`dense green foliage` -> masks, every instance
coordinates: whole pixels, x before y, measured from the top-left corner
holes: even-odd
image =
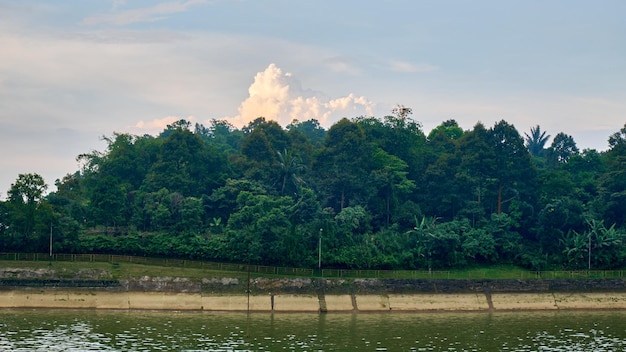
[[[209,127],[181,120],[167,127],[159,136],[118,134],[106,139],[107,150],[79,155],[81,169],[56,181],[57,190],[45,196],[47,185],[38,174],[20,174],[7,192],[7,199],[0,202],[0,251],[48,251],[51,236],[55,253],[106,253],[173,257],[286,266],[317,267],[320,245],[322,266],[342,268],[429,269],[512,263],[536,270],[624,267],[626,259],[626,127],[610,136],[608,151],[579,150],[571,136],[558,132],[549,148],[545,148],[548,137],[537,125],[524,139],[514,126],[503,120],[488,128],[478,122],[471,130],[462,130],[454,120],[446,121],[425,136],[420,124],[410,118],[410,109],[398,108],[393,116],[342,119],[325,131],[316,120],[294,121],[285,128],[261,117],[239,130],[224,121],[213,120]]]

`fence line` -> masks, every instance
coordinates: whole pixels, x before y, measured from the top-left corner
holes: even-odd
[[[587,270],[555,271],[507,271],[489,270],[449,271],[413,270],[377,270],[355,269],[320,269],[277,267],[247,264],[225,263],[167,258],[144,257],[123,255],[99,254],[55,254],[51,255],[44,253],[0,253],[0,260],[29,261],[82,262],[93,262],[126,263],[161,266],[193,268],[218,271],[247,272],[266,275],[340,277],[351,278],[381,278],[420,279],[560,279],[583,278],[624,278],[624,270]]]

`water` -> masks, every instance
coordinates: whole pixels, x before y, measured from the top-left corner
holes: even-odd
[[[227,313],[63,310],[0,310],[0,351],[448,351],[626,351],[626,311],[562,312],[450,313],[409,313],[311,314]]]

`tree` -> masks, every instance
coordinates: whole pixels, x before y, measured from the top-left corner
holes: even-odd
[[[47,185],[41,176],[35,173],[20,174],[7,193],[9,198],[9,201],[13,203],[22,203],[28,205],[33,205],[40,201],[48,187]]]
[[[134,212],[133,222],[135,226],[143,231],[160,231],[168,229],[171,225],[172,220],[172,216],[170,204],[170,193],[165,187],[155,192],[149,192],[143,193],[136,199],[137,205],[137,211]]]
[[[156,155],[149,156],[139,151],[136,145],[137,137],[127,134],[122,134],[114,133],[114,139],[102,137],[108,143],[107,152],[100,162],[98,171],[102,177],[110,176],[116,178],[122,183],[127,184],[128,188],[135,189],[139,188],[145,177],[152,162],[154,162]]]
[[[463,130],[459,127],[457,122],[453,118],[444,122],[436,127],[430,132],[428,136],[428,140],[432,140],[439,134],[445,135],[448,139],[453,140],[458,140],[463,134]]]
[[[245,177],[268,184],[271,177],[271,171],[274,160],[275,151],[272,148],[268,137],[262,129],[255,129],[246,135],[241,148],[241,154],[243,157],[236,166],[242,173]]]
[[[243,190],[237,197],[238,210],[231,215],[228,221],[226,232],[228,237],[228,250],[232,259],[242,262],[264,263],[272,265],[294,265],[295,263],[286,263],[285,258],[294,258],[288,252],[297,249],[283,244],[288,235],[298,236],[290,230],[291,224],[289,219],[293,203],[292,197],[274,197],[267,195],[256,195]],[[302,241],[288,241],[297,245]]]
[[[371,170],[370,159],[372,152],[371,146],[368,142],[360,125],[344,118],[332,126],[328,131],[324,147],[316,157],[313,168],[319,183],[319,189],[327,200],[327,204],[335,209],[342,209],[348,206],[360,205],[366,204],[371,192],[369,192],[368,176]]]
[[[223,186],[216,189],[207,198],[204,203],[210,218],[221,219],[220,223],[227,223],[231,215],[239,210],[240,205],[236,202],[239,196],[242,192],[248,192],[254,195],[265,195],[269,192],[263,187],[263,185],[253,180],[245,179],[228,179]]]
[[[556,167],[560,165],[564,164],[568,162],[572,156],[577,155],[579,151],[573,138],[570,136],[560,131],[555,137],[550,147],[547,152],[548,156],[548,164],[552,167]]]
[[[290,148],[290,140],[286,133],[278,123],[274,121],[266,121],[262,117],[250,123],[249,127],[243,128],[246,132],[241,149],[241,155],[244,157],[238,161],[237,168],[242,172],[245,177],[262,182],[269,186],[273,184],[275,180],[275,174],[271,171],[279,166],[278,161],[277,152]]]
[[[615,224],[607,228],[602,220],[591,219],[587,219],[587,228],[583,231],[570,231],[562,240],[563,248],[563,253],[566,258],[569,267],[576,269],[608,269],[622,266],[626,257],[623,248],[623,243],[626,238],[626,234],[615,227]]]
[[[324,141],[326,135],[326,131],[322,127],[317,119],[313,119],[301,122],[295,118],[290,124],[286,126],[287,131],[292,132],[297,131],[301,132],[314,147],[321,147]]]
[[[424,209],[426,214],[433,216],[443,217],[447,220],[451,220],[459,209],[460,198],[457,189],[456,175],[460,172],[459,167],[460,160],[456,152],[459,140],[463,133],[454,120],[448,120],[443,123],[431,131],[429,135],[426,147],[426,157],[427,163],[423,178],[420,183],[425,186],[423,190],[420,190],[420,194],[425,204]]]
[[[428,166],[424,173],[423,182],[424,190],[420,193],[425,206],[423,208],[426,215],[442,217],[447,221],[452,220],[460,208],[461,199],[456,178],[458,171],[459,159],[456,158],[454,154],[448,153],[441,153],[437,159]]]
[[[401,159],[407,164],[408,178],[414,180],[418,180],[425,167],[424,162],[424,158],[426,139],[419,122],[415,121],[409,117],[410,114],[406,112],[400,115],[396,112],[394,115],[386,116],[381,120],[374,117],[359,117],[354,120],[362,129],[368,141],[384,150],[384,151]]]
[[[489,204],[486,200],[487,190],[492,185],[495,173],[496,156],[494,150],[490,144],[490,139],[489,132],[482,123],[477,123],[472,130],[467,132],[459,139],[456,153],[459,160],[458,172],[455,176],[459,197],[463,203],[458,212],[470,218],[473,224],[491,213],[493,209],[489,209]]]
[[[618,230],[614,224],[607,228],[602,220],[589,219],[587,221],[589,228],[586,234],[589,238],[588,269],[595,268],[612,268],[621,267],[624,262],[624,253],[622,247],[626,234],[622,231]]]
[[[0,200],[0,251],[7,251],[11,244],[8,238],[8,231],[10,227],[10,220],[8,206],[6,202]]]
[[[553,199],[539,212],[538,219],[538,229],[537,234],[538,240],[542,253],[550,255],[558,254],[560,249],[558,241],[571,231],[582,231],[585,225],[584,212],[584,205],[579,201],[565,195],[561,196]]]
[[[126,194],[117,179],[111,176],[106,176],[98,180],[92,189],[90,209],[93,216],[94,225],[103,225],[107,227],[111,226],[115,227],[123,225],[123,221],[122,210],[125,204],[125,198]]]
[[[606,153],[606,157],[607,170],[601,177],[599,184],[601,201],[605,219],[609,223],[614,223],[619,227],[626,225],[626,123],[623,128],[609,137],[609,143],[610,148]]]
[[[341,244],[343,246],[349,246],[359,242],[359,237],[360,237],[366,234],[371,230],[370,225],[371,216],[367,210],[358,204],[357,206],[343,208],[334,218],[339,230],[339,233],[345,237]]]
[[[168,133],[161,144],[158,153],[158,157],[152,165],[142,185],[143,190],[149,192],[155,192],[162,188],[166,188],[171,192],[181,193],[184,197],[191,196],[199,197],[210,194],[214,189],[222,185],[231,172],[225,154],[205,143],[201,137],[184,128],[176,128]]]
[[[624,149],[626,149],[626,123],[623,128],[620,129],[620,131],[614,133],[610,136],[608,140],[609,146],[610,149],[615,151],[624,152]]]
[[[573,190],[569,193],[574,195],[587,205],[589,209],[594,208],[594,202],[597,208],[602,175],[606,172],[607,168],[604,155],[593,149],[584,149],[581,153],[573,155],[566,164],[564,164],[557,170],[561,170],[568,175],[571,180]]]
[[[429,218],[423,216],[420,221],[416,216],[415,219],[415,226],[410,230],[406,232],[406,235],[415,239],[415,246],[413,249],[416,267],[426,268],[430,271],[433,267],[433,256],[435,253],[435,248],[437,245],[437,237],[435,233],[437,218],[433,217]]]
[[[213,146],[218,150],[228,155],[233,155],[238,153],[243,137],[243,132],[235,128],[232,124],[225,120],[212,119],[208,128],[200,124],[196,123],[194,133],[200,136],[209,144]]]
[[[483,228],[474,228],[469,226],[469,224],[464,227],[464,230],[461,237],[461,246],[464,260],[470,264],[476,263],[481,264],[488,264],[497,263],[498,255],[496,248],[496,242],[492,233]]]
[[[540,157],[544,155],[544,147],[551,135],[546,135],[545,131],[542,132],[540,126],[538,125],[534,127],[531,127],[530,131],[531,133],[530,135],[526,133],[525,134],[526,147],[531,155],[536,157]]]
[[[530,156],[527,150],[524,146],[523,141],[515,127],[502,120],[495,125],[490,131],[490,141],[495,153],[494,181],[497,188],[497,215],[502,213],[504,205],[514,199],[518,198],[522,200],[533,204],[536,197],[536,193],[538,189],[536,183],[536,171],[531,163]]]
[[[202,230],[203,226],[203,215],[204,213],[201,199],[194,197],[186,197],[182,199],[180,211],[180,217],[177,222],[178,228],[183,231],[198,231]]]
[[[392,113],[400,119],[404,119],[408,117],[408,116],[412,114],[412,109],[408,107],[406,107],[402,105],[397,105],[392,111]]]
[[[415,187],[415,183],[411,180],[407,179],[407,165],[404,161],[397,157],[386,153],[383,149],[378,149],[372,156],[374,167],[370,175],[372,181],[376,186],[378,193],[384,200],[385,207],[383,211],[385,222],[385,226],[390,226],[394,208],[399,202],[399,197],[410,193]]]
[[[161,132],[160,137],[162,138],[166,138],[172,133],[178,130],[179,131],[181,130],[190,131],[191,127],[191,122],[188,121],[184,119],[181,119],[176,121],[171,124],[168,124],[165,129]]]
[[[300,185],[304,183],[304,180],[298,175],[303,171],[304,167],[301,163],[300,158],[296,156],[291,152],[286,149],[285,148],[281,154],[280,150],[276,152],[278,156],[280,174],[278,180],[280,184],[280,195],[285,195],[285,191],[288,186],[293,189],[293,194],[297,195]]]
[[[43,195],[47,188],[47,185],[42,177],[34,172],[27,174],[19,174],[15,182],[11,186],[7,193],[8,197],[6,222],[2,226],[9,228],[4,230],[9,233],[12,239],[10,241],[13,248],[27,251],[38,249],[39,245],[38,240],[41,234],[36,231],[41,228],[41,222],[45,213],[40,211],[46,207],[43,201]],[[50,221],[44,228],[49,228]]]

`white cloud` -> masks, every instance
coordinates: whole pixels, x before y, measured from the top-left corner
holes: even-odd
[[[120,26],[125,25],[142,22],[152,22],[166,19],[169,14],[177,13],[187,11],[190,6],[208,2],[205,0],[190,0],[186,1],[176,1],[161,3],[151,7],[125,10],[114,13],[90,16],[84,19],[81,23],[88,25],[111,24]],[[117,10],[118,6],[124,4],[124,1],[115,1],[113,5],[113,11]]]
[[[352,93],[344,97],[329,99],[321,94],[308,90],[303,90],[300,83],[289,72],[283,73],[282,69],[271,63],[264,71],[258,72],[248,90],[249,96],[239,106],[239,115],[233,118],[233,124],[242,126],[258,117],[264,117],[271,120],[275,120],[284,126],[294,119],[303,120],[318,119],[322,125],[328,126],[340,118],[346,116],[373,115],[374,103],[362,96],[357,96]]]
[[[360,74],[361,72],[357,65],[357,60],[350,57],[344,56],[333,56],[335,57],[330,57],[323,60],[322,64],[329,68],[331,71],[341,73],[346,73],[354,75]]]
[[[426,73],[440,70],[438,66],[426,63],[414,63],[403,61],[397,61],[393,60],[388,64],[391,70],[396,72],[411,73]]]
[[[116,10],[117,8],[125,5],[126,3],[126,1],[124,0],[113,0],[112,9],[112,10]]]

